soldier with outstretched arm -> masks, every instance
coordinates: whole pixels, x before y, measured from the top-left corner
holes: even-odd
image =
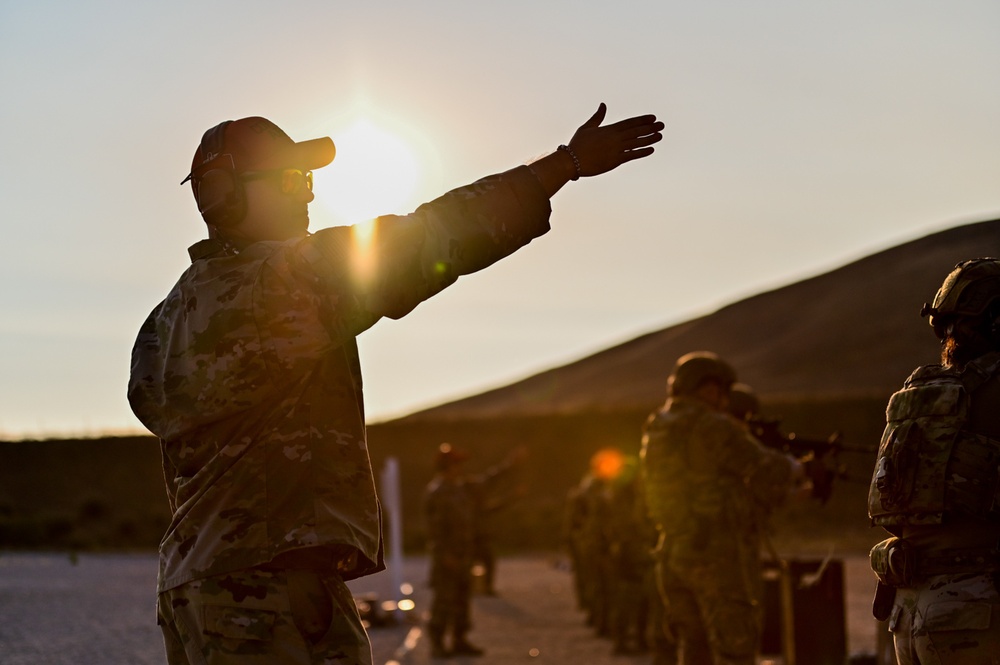
[[[606,108],[603,103],[566,144],[534,162],[481,179],[428,202],[409,215],[378,217],[365,235],[344,226],[309,232],[308,205],[313,199],[311,170],[328,165],[336,155],[333,141],[326,137],[296,143],[272,122],[258,116],[223,122],[204,133],[187,177],[209,236],[188,249],[193,263],[142,325],[133,349],[128,398],[135,414],[160,440],[167,494],[173,517],[160,546],[157,611],[170,664],[371,663],[370,644],[345,581],[384,569],[380,512],[367,449],[361,375],[356,337],[383,317],[399,318],[464,275],[487,267],[549,231],[550,198],[571,180],[599,175],[652,153],[664,125],[649,114],[604,125]]]

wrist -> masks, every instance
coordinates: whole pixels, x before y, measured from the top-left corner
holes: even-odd
[[[565,144],[563,144],[558,146],[557,150],[566,154],[571,159],[574,173],[569,179],[574,181],[579,179],[583,175],[582,172],[580,162],[577,156],[570,146]]]

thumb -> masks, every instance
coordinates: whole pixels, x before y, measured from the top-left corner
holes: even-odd
[[[603,121],[606,115],[606,104],[602,102],[595,113],[584,123],[582,127],[587,128],[598,128]]]

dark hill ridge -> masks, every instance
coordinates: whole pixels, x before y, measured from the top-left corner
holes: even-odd
[[[691,350],[712,349],[731,361],[744,381],[752,385],[765,400],[819,400],[861,397],[887,397],[917,365],[937,361],[938,347],[930,327],[918,314],[921,304],[931,299],[946,273],[963,259],[1000,255],[1000,219],[951,228],[871,255],[833,271],[731,304],[711,314],[649,334],[504,387],[412,414],[395,422],[479,419],[649,410],[664,400],[665,380],[676,357]]]
[[[938,346],[928,325],[917,316],[921,303],[930,299],[945,274],[961,259],[1000,254],[1000,219],[954,228],[889,249],[825,274],[731,304],[714,313],[649,334],[513,384],[389,422],[371,424],[368,433],[373,469],[382,469],[388,456],[400,461],[404,541],[411,552],[424,547],[422,498],[439,442],[450,441],[475,453],[469,471],[481,470],[502,460],[516,445],[529,447],[531,459],[518,470],[516,483],[529,491],[496,516],[492,527],[499,552],[555,550],[562,546],[566,492],[580,480],[594,451],[613,444],[628,454],[636,454],[645,417],[664,400],[666,376],[677,356],[694,349],[712,349],[726,356],[763,397],[765,416],[780,418],[787,430],[815,438],[836,430],[858,451],[840,454],[848,476],[836,484],[830,502],[796,505],[781,513],[776,544],[785,555],[825,553],[833,542],[839,550],[865,552],[884,535],[871,529],[866,514],[866,498],[874,451],[883,428],[886,398],[918,363],[935,361]],[[80,549],[107,547],[154,547],[169,520],[160,471],[158,446],[153,436],[101,440],[0,442],[0,547],[58,547]]]

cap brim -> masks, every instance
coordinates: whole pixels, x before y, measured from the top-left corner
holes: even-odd
[[[286,145],[279,148],[272,147],[266,156],[254,160],[252,168],[239,170],[261,170],[291,168],[298,168],[308,170],[313,170],[324,167],[332,162],[336,153],[335,146],[331,138],[325,137]]]
[[[295,157],[296,164],[310,170],[321,168],[330,164],[336,156],[336,147],[330,136],[296,143],[293,150]]]

